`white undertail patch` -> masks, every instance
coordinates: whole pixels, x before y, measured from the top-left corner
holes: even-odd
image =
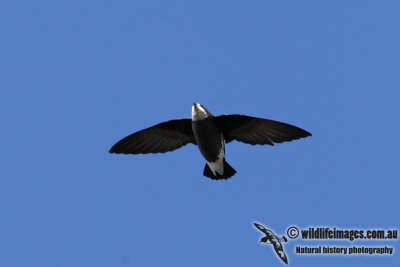
[[[217,158],[217,160],[213,162],[207,162],[208,165],[215,176],[217,175],[216,173],[220,174],[218,175],[223,175],[224,171],[224,160],[225,156],[224,145],[224,141],[222,137],[222,146]]]

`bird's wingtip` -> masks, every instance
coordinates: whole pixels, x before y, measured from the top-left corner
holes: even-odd
[[[109,149],[109,153],[117,153],[116,150],[115,146],[114,146]]]

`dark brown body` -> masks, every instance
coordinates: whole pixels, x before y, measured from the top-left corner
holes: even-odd
[[[204,157],[208,162],[212,162],[216,161],[222,149],[224,149],[223,138],[222,134],[220,130],[217,126],[212,115],[204,120],[192,121],[192,129],[199,149]]]

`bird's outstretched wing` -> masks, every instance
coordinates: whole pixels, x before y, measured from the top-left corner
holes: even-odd
[[[189,143],[197,144],[196,143],[192,130],[191,118],[182,119],[170,120],[156,125],[129,135],[118,142],[110,149],[109,153],[135,154],[158,153],[162,153],[175,150]]]
[[[270,230],[266,228],[262,225],[257,223],[253,223],[256,228],[265,234],[269,236],[271,233],[269,232]]]
[[[281,245],[280,247],[274,246],[274,248],[276,252],[279,257],[284,263],[288,264],[288,260],[286,255],[283,250],[283,248]]]
[[[311,133],[292,125],[272,120],[253,117],[242,115],[224,115],[220,116],[216,116],[215,119],[220,128],[223,133],[226,144],[234,140],[254,145],[258,144],[263,145],[267,144],[269,145],[273,145],[273,143],[281,143],[286,141],[290,141],[304,137],[311,136]]]

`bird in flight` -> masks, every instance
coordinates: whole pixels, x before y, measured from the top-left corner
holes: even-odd
[[[302,129],[292,125],[272,120],[253,117],[242,115],[226,115],[214,116],[203,106],[195,102],[192,108],[192,117],[166,121],[140,131],[134,133],[124,138],[118,142],[110,149],[109,153],[124,154],[134,154],[163,153],[175,150],[189,143],[197,145],[204,158],[206,159],[203,175],[212,179],[227,179],[233,176],[237,172],[225,161],[225,144],[234,140],[253,145],[263,145],[267,144],[272,146],[276,143],[280,143],[306,137],[312,134]]]
[[[286,255],[283,250],[283,247],[281,242],[287,242],[287,239],[284,235],[281,239],[270,230],[266,228],[262,225],[254,222],[254,226],[259,230],[265,234],[265,236],[261,238],[260,242],[265,243],[269,242],[269,243],[273,245],[275,251],[279,257],[284,263],[288,264],[288,260]]]

